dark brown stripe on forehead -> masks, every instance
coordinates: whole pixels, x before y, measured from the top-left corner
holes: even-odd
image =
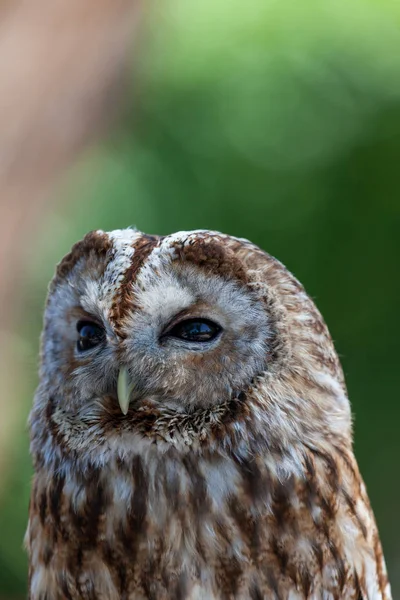
[[[152,251],[157,245],[161,238],[157,236],[148,235],[144,234],[137,240],[133,244],[134,248],[134,252],[131,263],[126,271],[117,293],[112,304],[110,314],[110,318],[118,329],[121,324],[121,321],[133,307],[134,302],[132,285],[135,281],[139,271]]]
[[[190,262],[211,273],[216,274],[229,279],[234,279],[244,284],[248,284],[248,278],[243,263],[229,248],[222,237],[214,236],[203,237],[200,233],[198,237],[192,237],[188,240],[181,242],[175,242],[171,245],[175,250],[179,259]]]

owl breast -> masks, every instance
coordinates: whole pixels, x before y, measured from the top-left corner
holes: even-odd
[[[31,509],[33,513],[28,534],[30,550],[35,560],[31,586],[32,598],[39,598],[45,591],[52,598],[166,598],[239,598],[281,598],[320,599],[320,590],[326,590],[326,597],[340,589],[343,598],[362,598],[361,583],[352,565],[363,564],[363,573],[376,573],[376,560],[372,555],[367,562],[364,555],[374,529],[365,499],[355,507],[352,498],[359,483],[358,477],[349,489],[337,490],[336,470],[341,466],[332,464],[330,459],[309,454],[302,474],[286,458],[286,466],[279,460],[274,468],[265,461],[242,456],[231,459],[214,456],[199,459],[189,451],[184,455],[171,448],[163,453],[149,447],[129,462],[115,461],[104,469],[94,468],[87,474],[61,473],[55,477],[47,473],[36,474]]]

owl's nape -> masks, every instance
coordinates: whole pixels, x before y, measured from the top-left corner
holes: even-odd
[[[297,280],[277,261],[248,241],[209,231],[182,232],[161,238],[128,229],[111,232],[91,232],[61,261],[52,282],[45,311],[40,379],[31,416],[31,448],[35,470],[26,540],[30,559],[30,599],[122,599],[253,599],[318,600],[326,598],[390,600],[390,590],[376,526],[352,450],[351,417],[341,367],[322,317]]]

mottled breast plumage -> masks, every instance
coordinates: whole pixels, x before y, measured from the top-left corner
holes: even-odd
[[[125,228],[111,232],[95,231],[86,235],[59,264],[49,290],[42,337],[40,380],[30,418],[32,456],[35,468],[26,541],[29,554],[29,596],[31,600],[88,599],[95,600],[229,600],[392,600],[379,537],[368,497],[353,454],[351,416],[342,370],[325,322],[299,282],[278,261],[247,240],[203,230],[156,236]]]

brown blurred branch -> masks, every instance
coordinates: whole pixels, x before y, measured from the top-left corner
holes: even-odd
[[[3,4],[0,10],[0,349],[3,375],[2,388],[0,395],[0,458],[5,455],[4,449],[10,436],[18,407],[9,402],[10,385],[15,384],[18,367],[4,347],[19,307],[18,281],[23,273],[24,260],[31,251],[34,236],[46,205],[51,201],[50,188],[87,142],[101,134],[118,104],[133,31],[138,20],[139,0],[15,0]],[[0,461],[0,483],[1,487],[2,464]]]

